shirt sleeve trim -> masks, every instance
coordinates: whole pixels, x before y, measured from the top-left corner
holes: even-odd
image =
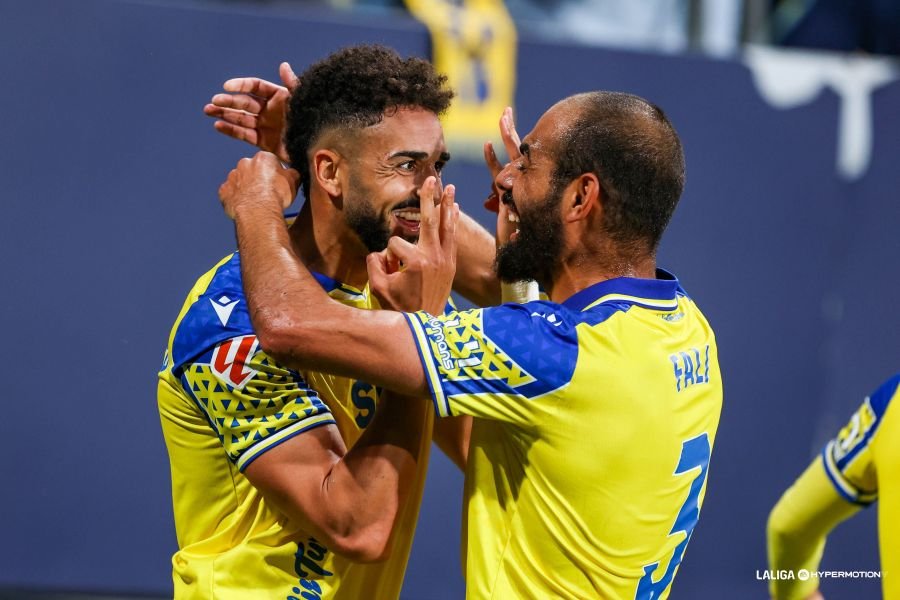
[[[863,492],[845,478],[833,458],[833,446],[835,442],[831,440],[822,451],[823,464],[827,476],[838,493],[847,501],[853,504],[861,506],[868,506],[874,502],[877,498],[877,494]]]
[[[295,436],[319,426],[336,423],[331,413],[324,413],[306,418],[288,427],[283,429],[251,446],[243,452],[236,462],[239,471],[243,472],[250,463],[267,451]]]
[[[429,346],[429,342],[420,322],[415,314],[403,313],[412,332],[417,351],[425,372],[427,382],[436,413],[440,417],[453,416],[447,398],[444,393],[439,374],[430,353],[426,356]]]

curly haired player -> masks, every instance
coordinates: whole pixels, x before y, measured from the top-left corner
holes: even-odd
[[[225,258],[195,283],[172,329],[158,387],[159,410],[171,464],[174,510],[179,549],[172,559],[175,598],[268,598],[387,599],[398,598],[415,527],[428,458],[433,417],[421,401],[415,411],[365,381],[291,368],[264,352],[257,341],[243,293],[239,253]],[[440,171],[449,158],[437,116],[448,107],[453,94],[426,60],[402,58],[384,47],[363,46],[343,49],[301,73],[288,111],[289,127],[281,155],[300,171],[307,201],[289,230],[293,247],[331,299],[356,308],[378,308],[367,287],[366,256],[385,247],[391,234],[413,242],[419,234],[419,201],[440,198]],[[449,427],[446,447],[458,464],[465,460],[466,429]],[[482,271],[489,272],[494,249],[493,236],[472,227],[471,247],[486,249]],[[442,312],[444,301],[405,307]],[[250,96],[235,96],[235,102],[251,100]],[[286,102],[287,90],[276,101]]]

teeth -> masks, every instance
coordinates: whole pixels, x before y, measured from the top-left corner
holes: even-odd
[[[400,218],[411,221],[420,221],[420,213],[416,211],[417,212],[409,211],[399,211],[394,214]]]
[[[516,223],[520,222],[520,219],[518,215],[511,212],[509,212],[508,215],[508,221],[512,223]]]

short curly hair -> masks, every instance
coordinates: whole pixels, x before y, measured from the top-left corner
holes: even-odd
[[[335,128],[360,129],[377,124],[391,111],[402,108],[421,108],[439,115],[447,110],[454,95],[446,85],[447,77],[437,74],[429,61],[418,58],[402,58],[394,50],[378,45],[359,45],[341,49],[311,66],[298,77],[299,84],[294,90],[289,101],[285,145],[293,166],[300,174],[304,195],[309,198],[310,178],[308,152],[324,132]]]

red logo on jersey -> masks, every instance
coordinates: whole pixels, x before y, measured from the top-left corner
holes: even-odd
[[[258,340],[254,334],[230,339],[219,344],[213,352],[211,366],[213,373],[224,382],[238,389],[242,388],[258,371],[247,366],[247,362],[255,353],[258,347]]]

